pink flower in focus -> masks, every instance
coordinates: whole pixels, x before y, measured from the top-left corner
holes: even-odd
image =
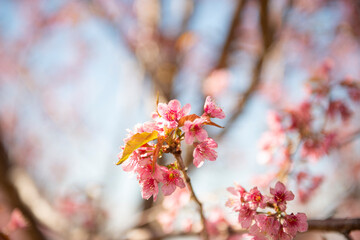
[[[255,187],[251,189],[250,192],[246,193],[244,199],[249,202],[249,205],[251,209],[256,210],[257,207],[264,208],[266,207],[266,202],[265,198],[260,192],[257,187]]]
[[[291,240],[294,238],[288,234],[282,230],[284,229],[282,227],[279,231],[277,236],[279,240]]]
[[[154,201],[156,201],[159,189],[158,188],[158,182],[153,178],[148,178],[140,182],[141,187],[142,185],[142,191],[141,189],[142,195],[142,197],[147,200],[152,196],[153,196]]]
[[[249,233],[251,234],[249,234],[252,238],[249,239],[253,240],[268,240],[268,239],[262,231],[261,233],[261,231],[257,224],[252,225],[249,229]]]
[[[205,121],[203,118],[198,118],[193,121],[194,122],[189,121],[185,121],[183,128],[183,130],[185,133],[185,142],[188,144],[192,144],[195,140],[196,138],[199,142],[203,142],[208,136],[207,132],[202,127]]]
[[[122,165],[123,170],[127,172],[133,171],[137,166],[139,163],[140,159],[138,154],[135,150],[130,156],[127,161],[125,161]],[[118,156],[119,159],[121,159],[122,155],[122,153],[119,153]]]
[[[26,227],[28,224],[24,217],[22,213],[19,209],[14,209],[11,214],[10,219],[8,223],[5,228],[7,231],[12,232],[18,229]]]
[[[223,111],[220,107],[217,106],[212,98],[213,97],[207,96],[204,106],[204,115],[206,115],[212,118],[216,118],[223,119],[225,118],[225,115]]]
[[[162,177],[163,175],[163,179],[162,181],[163,185],[162,185],[161,189],[164,195],[167,196],[171,194],[175,191],[177,185],[180,188],[184,188],[185,186],[184,182],[178,170],[172,169],[162,168],[163,172]]]
[[[289,201],[294,199],[294,195],[291,191],[287,191],[285,186],[283,183],[279,182],[277,182],[275,186],[275,190],[274,188],[270,188],[270,192],[273,196],[273,199],[272,199],[277,205],[281,211],[285,211],[286,207],[286,201]]]
[[[154,167],[150,158],[144,159],[144,162],[139,165],[135,170],[136,174],[137,172],[137,177],[139,181],[144,181],[142,180],[147,179],[151,178],[155,179],[159,182],[160,182],[164,179],[163,178],[160,166],[156,163]]]
[[[233,208],[234,211],[239,211],[241,206],[241,201],[242,203],[244,195],[246,192],[246,190],[241,186],[235,183],[235,187],[228,187],[227,190],[229,192],[232,194],[228,200],[225,205],[228,207]]]
[[[275,236],[278,234],[280,227],[280,223],[275,217],[269,216],[262,214],[258,214],[260,215],[256,215],[255,218],[257,225],[263,233],[264,233],[271,236]]]
[[[284,219],[283,227],[285,232],[294,237],[295,236],[297,232],[303,232],[307,231],[308,227],[307,218],[305,214],[303,213],[297,213],[295,216],[292,212],[290,215],[286,215]]]
[[[169,128],[175,128],[178,126],[178,122],[180,118],[186,115],[190,112],[191,108],[191,104],[186,104],[182,109],[179,101],[175,99],[176,100],[172,100],[167,104],[163,103],[159,103],[158,105],[158,109],[157,109],[161,117],[165,119],[166,120],[165,125]]]
[[[251,225],[253,220],[256,213],[256,211],[251,209],[249,205],[247,204],[243,204],[245,205],[242,205],[239,211],[238,222],[239,220],[239,222],[243,228],[249,228]]]
[[[193,154],[194,160],[193,158],[193,163],[197,168],[201,167],[206,159],[211,161],[215,161],[217,157],[217,153],[214,149],[218,147],[217,143],[211,138],[207,138],[206,140],[199,144],[197,144],[195,149],[194,150]]]

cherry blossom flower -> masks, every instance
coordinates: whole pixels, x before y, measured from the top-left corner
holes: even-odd
[[[249,229],[249,233],[250,233],[249,235],[253,237],[248,239],[255,240],[268,240],[268,239],[264,233],[262,232],[261,232],[260,228],[256,225],[258,224],[256,224],[252,225]]]
[[[248,204],[243,204],[245,205],[242,205],[239,211],[239,215],[238,218],[239,222],[243,228],[249,228],[251,225],[254,218],[256,214],[256,211],[251,208],[250,207]]]
[[[155,179],[159,182],[163,181],[163,177],[161,169],[159,165],[157,164],[156,163],[153,167],[152,161],[148,158],[145,163],[144,165],[140,165],[136,168],[135,172],[137,173],[137,178],[141,181],[145,179],[149,179],[151,178]]]
[[[309,160],[316,161],[320,159],[323,156],[330,153],[331,150],[337,146],[336,135],[335,133],[331,132],[327,133],[324,133],[320,135],[314,136],[305,140],[304,141],[301,151],[301,156],[305,158],[309,158]]]
[[[136,152],[138,151],[134,151],[130,156],[128,160],[124,162],[124,164],[122,166],[123,170],[127,172],[133,171],[138,165],[140,161],[140,158],[138,153]],[[120,153],[119,152],[118,158],[120,159],[122,154]]]
[[[178,126],[178,122],[180,118],[186,115],[190,112],[191,108],[191,104],[186,104],[182,109],[179,101],[175,99],[176,100],[171,100],[168,104],[160,103],[158,105],[158,109],[157,107],[158,112],[162,118],[166,121],[165,124],[168,128],[175,128]]]
[[[257,225],[263,233],[264,233],[271,236],[275,236],[278,234],[280,227],[280,223],[275,217],[271,216],[267,216],[263,214],[260,214],[255,216],[256,221]]]
[[[244,198],[245,200],[250,202],[249,205],[251,208],[255,210],[257,207],[264,208],[266,207],[266,203],[265,198],[260,192],[257,187],[253,187],[255,188],[251,189],[249,193],[245,193],[245,197]]]
[[[194,157],[194,164],[199,168],[205,160],[215,161],[217,157],[217,152],[213,149],[217,148],[217,144],[213,139],[209,138],[207,133],[202,127],[207,124],[209,125],[220,126],[210,121],[210,117],[216,117],[223,118],[225,116],[221,108],[217,107],[209,96],[204,108],[205,112],[200,118],[197,114],[188,115],[191,108],[190,104],[186,104],[182,109],[179,100],[171,100],[168,104],[158,103],[157,111],[152,114],[153,121],[135,125],[134,130],[128,130],[128,134],[124,141],[125,145],[121,147],[123,149],[122,153],[118,155],[119,160],[117,164],[123,164],[123,170],[129,172],[133,172],[137,175],[137,179],[141,185],[143,198],[149,199],[152,195],[155,201],[159,191],[159,183],[165,196],[171,195],[178,188],[184,188],[185,184],[183,178],[179,170],[179,165],[172,163],[168,167],[160,166],[157,161],[162,155],[168,153],[177,154],[181,148],[181,141],[185,140],[186,144],[195,144]]]
[[[279,131],[283,131],[282,120],[283,122],[283,117],[279,112],[273,111],[269,111],[267,115],[267,123],[269,127],[272,131],[278,132]]]
[[[277,235],[278,239],[281,240],[290,240],[294,238],[288,234],[285,232],[284,233],[283,227],[281,227]]]
[[[185,121],[183,128],[183,130],[185,133],[185,142],[188,144],[192,144],[195,140],[196,139],[200,142],[202,142],[206,140],[208,136],[208,135],[205,129],[202,128],[203,125],[205,121],[203,118],[197,118],[192,122],[188,120],[189,121]]]
[[[157,181],[153,178],[147,178],[141,181],[140,180],[140,184],[142,188],[142,197],[145,199],[149,199],[152,195],[155,202],[156,201],[159,189],[158,188],[158,181]]]
[[[309,101],[305,101],[302,103],[296,108],[289,111],[291,120],[291,122],[287,129],[290,130],[295,130],[303,132],[305,132],[309,131],[311,124],[311,123],[313,119],[311,111],[312,109],[312,103],[308,102]]]
[[[302,213],[292,214],[286,214],[286,201],[293,200],[294,196],[291,191],[287,191],[284,184],[280,182],[276,182],[275,188],[270,188],[270,192],[273,196],[271,197],[264,195],[255,187],[248,192],[242,188],[231,188],[227,189],[235,196],[238,196],[237,201],[232,195],[226,204],[227,207],[232,207],[234,211],[239,212],[238,220],[242,228],[245,228],[249,230],[249,235],[246,239],[251,236],[253,237],[249,239],[266,240],[264,239],[290,240],[294,238],[297,232],[303,232],[307,230],[306,215]],[[267,212],[259,211],[259,208],[273,209],[274,212],[268,211]]]
[[[337,116],[339,115],[344,122],[348,121],[351,117],[353,113],[352,112],[344,102],[340,100],[335,100],[330,102],[327,110],[327,114],[333,119]]]
[[[177,185],[180,188],[184,188],[185,186],[183,179],[182,179],[179,171],[175,169],[168,169],[164,167],[162,169],[162,174],[163,178],[162,181],[163,185],[162,185],[161,189],[164,195],[167,196],[171,194],[175,191]]]
[[[293,237],[295,236],[297,232],[303,232],[307,231],[308,227],[307,218],[305,214],[303,213],[297,213],[295,216],[292,212],[290,215],[286,215],[284,218],[284,222],[283,225],[284,231]]]
[[[345,87],[351,100],[355,102],[360,102],[360,83],[355,81],[355,80],[350,77],[346,77],[341,83],[341,86]]]
[[[223,111],[220,107],[217,106],[212,98],[213,97],[207,96],[204,107],[204,115],[206,115],[212,118],[216,118],[223,119],[225,118],[225,115]]]
[[[246,192],[246,190],[241,186],[235,183],[235,187],[228,187],[227,190],[229,192],[233,195],[231,196],[230,196],[226,203],[226,206],[229,207],[233,208],[234,211],[239,211],[243,200],[244,195]]]
[[[208,138],[199,144],[198,145],[197,143],[193,153],[194,160],[193,158],[193,163],[197,168],[201,167],[206,159],[211,161],[215,161],[217,158],[217,153],[214,149],[218,147],[217,143],[211,138]]]
[[[291,191],[287,191],[285,186],[283,183],[279,182],[277,182],[275,186],[275,188],[270,188],[270,192],[273,196],[272,201],[273,199],[273,202],[277,204],[277,205],[281,211],[285,211],[286,207],[286,201],[289,201],[294,199],[294,195]]]

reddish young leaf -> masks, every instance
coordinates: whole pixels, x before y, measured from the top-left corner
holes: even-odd
[[[183,117],[179,120],[178,125],[180,127],[182,127],[186,121],[190,121],[192,122],[196,119],[201,117],[195,114],[190,114],[192,115],[188,115]]]

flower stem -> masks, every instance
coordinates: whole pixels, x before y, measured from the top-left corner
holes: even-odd
[[[187,173],[184,162],[181,155],[181,151],[176,151],[178,152],[173,153],[177,161],[179,168],[183,174],[185,180],[188,188],[190,192],[192,197],[197,204],[199,209],[199,213],[200,215],[203,228],[201,234],[204,240],[208,240],[209,238],[208,233],[206,227],[206,219],[204,215],[203,206],[196,195],[192,186],[191,181]]]

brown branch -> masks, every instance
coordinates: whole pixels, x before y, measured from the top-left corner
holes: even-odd
[[[177,161],[179,168],[183,174],[187,185],[192,197],[197,204],[199,209],[199,213],[201,218],[201,223],[202,221],[203,228],[201,232],[202,237],[206,240],[208,239],[208,233],[206,227],[206,219],[204,213],[203,206],[202,204],[197,197],[192,186],[191,181],[187,173],[184,162],[181,155],[181,149],[173,154],[175,157]]]
[[[250,98],[253,96],[260,82],[260,78],[265,58],[269,52],[271,44],[273,43],[273,31],[270,25],[268,5],[269,1],[267,0],[260,0],[260,18],[261,32],[263,40],[263,51],[254,66],[252,73],[252,78],[250,84],[248,88],[245,92],[241,94],[240,100],[237,105],[232,115],[231,115],[224,128],[217,137],[218,140],[223,137],[228,131],[244,110],[245,107]]]
[[[229,29],[225,40],[223,45],[221,49],[221,53],[219,55],[215,65],[214,66],[207,74],[207,76],[211,74],[214,70],[227,67],[231,48],[233,42],[239,38],[237,37],[236,39],[236,31],[241,24],[241,22],[242,16],[248,0],[238,0],[234,11]],[[192,153],[194,149],[195,148],[191,145],[190,144],[187,148],[185,159],[185,166],[189,167],[191,169],[193,165],[191,165],[193,157]],[[201,101],[204,102],[205,98],[202,94]],[[201,108],[200,111],[202,110]]]
[[[1,139],[1,128],[0,131],[0,183],[1,191],[4,191],[6,194],[6,198],[8,198],[10,202],[11,207],[19,209],[27,220],[29,224],[27,233],[28,232],[30,239],[35,240],[47,240],[43,233],[39,229],[39,222],[36,218],[32,212],[25,204],[19,195],[16,188],[12,182],[10,178],[10,174],[11,164],[4,145]]]
[[[349,235],[350,231],[360,230],[360,218],[353,219],[336,219],[314,220],[308,220],[308,231],[321,231],[338,232],[344,235],[347,239],[351,239]],[[197,236],[201,234],[201,232],[183,232],[180,231],[176,232],[170,233],[155,237],[155,239],[170,238],[184,236]],[[242,234],[247,233],[247,230],[239,228],[235,228],[231,226],[227,230],[227,234],[229,235]]]
[[[308,231],[320,230],[321,231],[334,231],[342,233],[346,233],[350,232],[354,230],[360,230],[360,218],[350,219],[343,219],[337,218],[339,219],[333,218],[335,219],[315,220],[308,220]]]
[[[246,5],[247,1],[248,0],[238,0],[235,11],[234,12],[230,27],[226,39],[222,48],[221,53],[217,62],[215,69],[223,68],[227,67],[228,63],[228,60],[231,47],[232,44],[235,39],[237,29],[240,24],[240,20],[242,16],[242,13]]]

